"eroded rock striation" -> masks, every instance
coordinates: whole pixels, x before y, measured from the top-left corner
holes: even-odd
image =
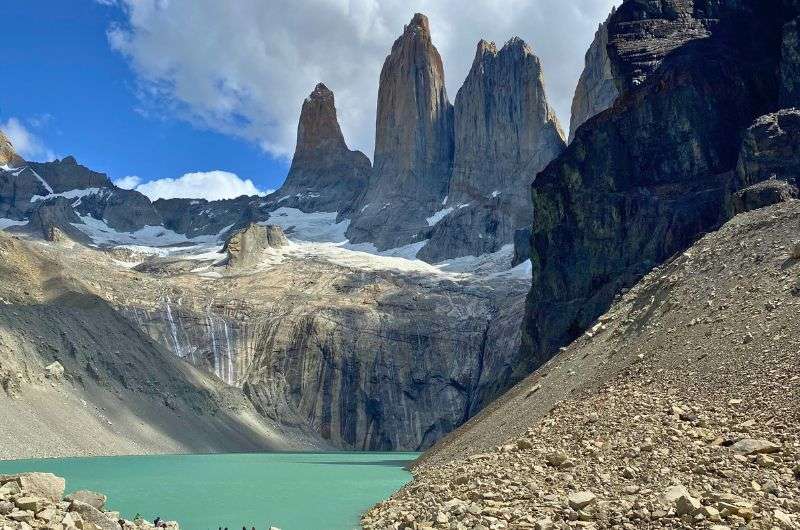
[[[454,141],[453,130],[453,108],[447,98],[442,60],[431,39],[429,21],[424,15],[416,14],[395,42],[381,72],[377,112],[374,171],[367,190],[360,200],[347,233],[352,242],[371,242],[381,249],[396,247],[422,239],[429,226],[425,219],[439,209],[447,192],[453,158]]]
[[[610,58],[607,51],[608,43],[608,26],[610,18],[614,13],[615,9],[607,20],[600,25],[585,58],[585,66],[578,83],[572,104],[569,137],[569,142],[573,139],[578,128],[591,118],[610,107],[618,96],[619,92],[614,81]]]
[[[777,106],[784,13],[776,3],[664,0],[656,3],[633,0],[623,3],[609,21],[609,58],[620,95],[613,108],[579,129],[567,152],[540,174],[532,187],[535,216],[532,233],[533,286],[530,294],[523,341],[528,354],[543,363],[559,347],[580,335],[609,305],[615,294],[676,252],[688,247],[699,235],[718,226],[732,215],[729,196],[736,188],[735,174],[743,132],[759,117]]]
[[[431,228],[428,243],[417,256],[430,262],[470,255],[479,255],[496,251],[503,245],[512,243],[515,230],[530,225],[533,215],[528,189],[536,174],[563,151],[565,145],[564,136],[554,112],[547,102],[541,64],[528,45],[518,37],[507,42],[499,51],[493,43],[480,40],[472,67],[456,98],[455,107],[455,145],[453,169],[446,199],[440,208],[449,213]]]
[[[277,205],[296,208],[308,212],[320,211],[340,213],[345,216],[351,211],[355,201],[363,192],[368,183],[372,167],[368,157],[359,151],[352,151],[347,147],[338,122],[333,92],[320,82],[303,104],[298,129],[296,147],[291,167],[286,180],[282,187],[269,198]]]

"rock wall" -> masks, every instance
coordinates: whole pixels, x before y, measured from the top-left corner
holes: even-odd
[[[421,239],[428,227],[426,218],[439,209],[446,194],[453,158],[453,108],[447,98],[442,60],[432,41],[427,17],[417,13],[395,42],[381,72],[378,99],[373,177],[357,208],[347,234],[352,242],[371,242],[381,250],[400,246]]]
[[[525,352],[539,364],[581,333],[609,306],[616,294],[659,263],[690,245],[699,235],[718,226],[731,215],[730,192],[737,187],[735,174],[742,134],[755,119],[777,105],[783,15],[776,3],[667,0],[648,2],[633,0],[624,3],[609,20],[609,53],[620,96],[612,109],[591,120],[591,127],[581,127],[566,153],[539,175],[532,188],[535,216],[532,232],[533,285],[528,301],[523,341]]]
[[[530,225],[533,214],[528,189],[536,174],[564,150],[564,136],[554,112],[547,102],[541,64],[528,45],[519,38],[513,38],[498,51],[494,43],[479,42],[472,67],[456,98],[455,107],[455,149],[453,169],[446,199],[440,208],[452,209],[451,213],[434,225],[429,234],[429,242],[418,255],[421,259],[436,262],[451,258],[495,252],[504,245],[512,243],[515,230]]]
[[[578,83],[572,104],[569,137],[569,141],[572,141],[578,128],[591,118],[610,107],[619,94],[613,78],[613,73],[611,69],[611,61],[607,51],[608,41],[608,22],[615,11],[614,9],[608,19],[600,25],[585,58],[585,66]]]

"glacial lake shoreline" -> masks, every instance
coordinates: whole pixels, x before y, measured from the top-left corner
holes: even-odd
[[[412,478],[406,468],[419,453],[383,452],[273,452],[259,453],[204,454],[51,458],[0,461],[0,475],[31,471],[48,472],[65,477],[67,493],[84,488],[108,495],[108,507],[133,517],[136,513],[149,520],[159,517],[179,522],[183,530],[256,528],[260,530],[274,526],[287,530],[350,530],[358,527],[361,514],[399,489]]]

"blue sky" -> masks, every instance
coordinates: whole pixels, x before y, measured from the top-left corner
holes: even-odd
[[[4,29],[0,35],[6,76],[0,99],[0,123],[25,158],[35,160],[71,154],[88,167],[108,173],[111,179],[145,183],[136,188],[150,196],[188,196],[216,198],[277,188],[285,178],[293,150],[301,104],[319,81],[334,90],[340,123],[349,146],[372,156],[378,83],[382,64],[394,41],[416,11],[430,17],[433,40],[443,58],[449,100],[453,101],[473,61],[476,43],[482,38],[502,44],[515,35],[524,39],[541,59],[549,99],[566,130],[574,89],[584,64],[584,56],[600,23],[619,0],[514,0],[512,10],[508,0],[367,0],[17,0],[0,0]]]
[[[40,141],[39,158],[48,150],[60,158],[71,154],[90,168],[108,173],[112,180],[135,174],[145,181],[169,177],[179,177],[187,172],[224,170],[252,180],[262,190],[279,186],[288,171],[288,159],[270,155],[253,142],[201,128],[144,104],[137,94],[139,89],[136,76],[124,57],[109,46],[107,30],[111,24],[124,22],[124,14],[120,9],[85,0],[3,0],[0,14],[6,22],[0,36],[0,47],[3,51],[5,78],[0,99],[0,123],[15,118]]]

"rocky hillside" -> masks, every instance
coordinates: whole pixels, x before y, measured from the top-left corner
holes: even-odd
[[[319,438],[305,430],[285,428],[259,415],[239,389],[231,388],[180,359],[154,341],[112,307],[108,299],[103,299],[81,270],[44,246],[27,244],[0,231],[0,355],[0,422],[4,427],[0,436],[0,458],[46,457],[76,455],[262,450],[327,446]],[[73,254],[77,248],[68,243],[61,252]]]
[[[104,530],[148,530],[157,528],[153,524],[143,519],[127,520],[120,513],[106,509],[107,498],[104,494],[91,491],[81,490],[65,496],[65,479],[48,473],[24,473],[13,475],[0,475],[0,524],[3,528],[25,530],[33,528],[46,528],[50,530],[67,530],[79,528],[96,528]],[[160,528],[179,530],[178,522],[170,521]]]
[[[662,266],[654,269],[630,290],[621,295],[593,327],[520,384],[426,454],[414,468],[414,482],[364,516],[364,528],[796,528],[800,520],[800,405],[796,398],[800,388],[800,203],[796,200],[738,216]]]

